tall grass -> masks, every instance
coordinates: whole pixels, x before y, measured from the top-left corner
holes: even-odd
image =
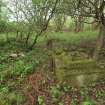
[[[56,39],[61,41],[65,41],[65,43],[72,44],[76,44],[83,40],[94,40],[98,37],[98,33],[99,33],[96,29],[96,31],[87,30],[89,31],[78,32],[80,33],[70,32],[64,32],[66,31],[62,32],[58,32],[50,31],[52,32],[47,32],[43,35],[39,37],[37,43],[39,44],[43,43],[41,44],[46,43],[47,40],[51,39],[55,39],[56,41]],[[2,41],[6,41],[6,35],[4,34],[0,34],[0,40]],[[15,38],[16,36],[16,34],[14,33],[9,33],[9,37],[11,38]],[[36,34],[33,34],[30,40],[32,42]]]
[[[49,39],[53,38],[51,39],[56,39],[67,42],[67,43],[74,44],[78,43],[82,40],[93,40],[97,39],[98,35],[98,31],[85,31],[83,32],[76,33],[72,32],[53,32],[47,33],[48,38],[47,36],[48,40]]]

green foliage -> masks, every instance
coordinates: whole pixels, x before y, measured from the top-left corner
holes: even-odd
[[[11,105],[15,103],[17,105],[21,105],[21,104],[23,101],[23,96],[22,95],[15,92],[10,92],[8,87],[6,86],[2,87],[0,87],[0,105]]]
[[[68,84],[64,84],[66,85],[63,85],[64,92],[68,92],[72,89],[71,88]]]
[[[90,101],[86,101],[81,104],[83,105],[95,105]]]
[[[54,39],[56,39],[57,41],[57,39],[61,41],[65,41],[65,43],[70,44],[77,45],[84,40],[91,40],[92,41],[97,39],[98,35],[98,31],[86,31],[84,32],[75,33],[73,32],[53,32],[47,33],[48,38],[51,39],[49,38]]]
[[[21,61],[19,61],[15,63],[15,67],[13,67],[12,74],[13,75],[18,75],[16,76],[21,75],[19,76],[23,77],[32,72],[31,70],[33,69],[33,65],[25,65],[25,63],[24,62],[20,60]]]
[[[44,97],[42,96],[38,96],[38,101],[39,105],[45,105],[44,101]]]
[[[54,98],[58,98],[59,97],[61,93],[59,87],[55,86],[54,86],[52,87],[51,88],[52,97]]]
[[[57,32],[62,31],[63,27],[64,27],[65,21],[66,19],[64,14],[56,14],[54,18],[55,25],[56,27],[56,31],[59,31]]]
[[[59,104],[60,105],[64,105],[61,101]]]
[[[65,47],[67,44],[69,48],[72,47],[68,45],[78,45],[82,42],[87,40],[92,41],[96,40],[98,36],[98,30],[94,31],[90,31],[89,26],[85,26],[85,32],[76,33],[72,32],[51,32],[51,31],[55,30],[55,26],[57,29],[57,31],[62,30],[63,27],[69,31],[69,29],[65,28],[64,25],[66,20],[65,19],[65,14],[68,15],[72,12],[72,13],[75,12],[73,6],[77,5],[77,0],[68,0],[64,2],[66,0],[61,0],[61,3],[58,3],[57,8],[60,4],[61,7],[57,9],[56,13],[55,18],[55,24],[57,25],[53,25],[54,29],[47,33],[46,34],[47,38],[40,33],[40,31],[46,30],[46,26],[48,25],[50,18],[48,20],[48,15],[50,15],[53,9],[54,4],[55,0],[35,0],[29,1],[23,0],[22,3],[18,0],[15,0],[17,6],[16,7],[16,12],[14,7],[14,11],[15,13],[11,15],[17,14],[19,17],[18,21],[16,23],[15,21],[11,22],[9,20],[3,19],[3,21],[1,16],[2,12],[1,8],[3,5],[0,0],[0,105],[23,105],[24,98],[22,92],[26,93],[27,84],[26,82],[22,84],[21,83],[24,78],[27,80],[27,75],[29,75],[37,70],[43,69],[47,70],[49,63],[49,58],[48,53],[49,55],[48,50],[45,45],[47,41],[47,40],[52,39],[59,41],[60,45],[61,46]],[[96,61],[82,57],[81,56],[77,50],[77,52],[69,53],[69,54],[58,48],[58,51],[56,51],[55,62],[56,64],[56,60],[59,61],[56,65],[57,70],[55,71],[56,73],[57,78],[60,78],[60,82],[67,81],[69,76],[70,77],[70,81],[75,81],[71,76],[71,74],[76,75],[83,73],[86,75],[87,74],[92,72],[96,72],[102,70],[104,70],[105,68],[102,69],[98,66]],[[89,91],[83,92],[85,91],[80,90],[80,94],[78,94],[77,89],[65,84],[62,86],[58,84],[59,85],[52,86],[51,85],[50,90],[48,90],[51,95],[52,100],[55,105],[64,105],[63,101],[61,100],[62,96],[71,94],[70,95],[70,97],[73,101],[73,105],[77,105],[76,101],[81,101],[77,99],[79,95],[83,97],[83,98],[88,97],[90,98],[87,93]],[[36,35],[39,35],[40,37],[38,41],[38,46],[35,46],[35,50],[28,52],[26,50],[23,43],[27,40],[26,36],[30,32],[29,40],[28,41],[31,45],[35,37],[37,38]],[[105,99],[105,92],[103,91],[99,91],[95,91],[96,98],[100,98],[104,97]],[[38,101],[39,105],[45,105],[45,97],[43,96],[38,96]],[[15,59],[9,56],[13,53],[19,54],[17,53],[21,52],[25,55],[24,57],[18,56]],[[90,99],[86,99],[85,101],[82,100],[83,101],[82,105],[94,105],[92,101]],[[5,32],[8,38],[8,34],[11,42],[9,43],[6,42],[6,38],[4,34]],[[43,80],[41,86],[43,85],[48,86],[47,81]],[[103,58],[105,52],[104,48],[101,53],[102,57],[101,56],[99,57]],[[73,21],[70,25],[70,28],[74,29],[73,23]],[[22,36],[22,41],[16,39],[20,39],[20,36]],[[62,12],[62,7],[66,9]],[[77,76],[76,81],[82,78],[78,78],[77,77],[79,76]],[[32,77],[32,84],[34,84],[33,80],[34,80]],[[19,32],[18,36],[14,35]],[[54,42],[54,47],[55,49],[56,45]],[[69,23],[67,21],[65,26]],[[72,5],[72,2],[74,2],[74,5]],[[17,15],[13,17],[17,18]],[[88,52],[87,48],[85,52]],[[84,79],[84,75],[82,75],[83,79]],[[21,89],[25,87],[25,89],[21,90]],[[49,77],[46,79],[50,80]],[[45,47],[42,49],[43,45]],[[93,76],[93,75],[91,77],[92,80]],[[57,13],[58,11],[59,13],[58,15]],[[8,13],[5,15],[9,15]],[[19,43],[16,41],[20,41]],[[19,18],[23,17],[22,19]],[[97,78],[97,76],[94,77]],[[66,48],[61,48],[64,49]],[[52,50],[51,53],[52,55]]]
[[[9,93],[5,94],[3,92],[3,96],[0,96],[0,105],[10,105],[14,103],[17,103],[15,104],[20,105],[23,100],[24,99],[20,96],[22,95],[17,95],[13,93],[7,94]]]
[[[0,64],[0,72],[4,70],[5,67],[6,69],[6,65]]]
[[[7,30],[7,25],[6,21],[0,20],[0,33],[5,32],[6,28]]]
[[[57,86],[52,86],[50,91],[52,96],[52,99],[54,103],[58,103],[60,101],[58,100],[62,93],[60,86],[61,85],[55,85]]]
[[[44,3],[42,2],[46,0],[32,0],[33,4],[38,5],[40,5],[42,3]]]

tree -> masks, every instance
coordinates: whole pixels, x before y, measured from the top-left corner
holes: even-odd
[[[0,1],[0,34],[2,32],[6,32],[6,22],[7,24],[6,16],[4,16],[4,12],[2,8],[6,6],[4,2],[1,0]]]
[[[16,35],[17,33],[16,38],[17,39],[19,35],[19,22],[21,18],[21,13],[20,15],[19,7],[21,3],[20,0],[12,0],[8,3],[10,3],[10,7],[11,6],[14,8],[9,7],[10,12],[12,19],[12,21],[15,21],[16,27],[15,26],[16,30]]]
[[[94,54],[94,58],[97,59],[98,59],[100,50],[104,47],[105,47],[104,45],[105,43],[105,11],[104,13],[105,9],[105,0],[78,0],[78,5],[80,5],[82,6],[78,8],[78,10],[82,8],[84,8],[83,11],[83,13],[81,15],[84,17],[91,17],[95,19],[97,23],[98,22],[100,25],[100,30],[99,37],[98,37],[96,49]]]
[[[54,18],[55,28],[56,26],[56,31],[62,31],[64,25],[66,20],[66,18],[65,14],[55,14]]]
[[[56,9],[57,5],[59,1],[60,0],[53,0],[55,1],[49,0],[42,0],[36,1],[38,0],[27,1],[26,3],[26,0],[23,0],[23,2],[24,6],[22,6],[19,8],[21,12],[22,12],[27,23],[29,23],[29,30],[31,30],[35,31],[36,35],[35,34],[34,40],[32,44],[29,48],[30,49],[32,49],[36,43],[38,38],[42,35],[44,31],[46,31],[47,28],[50,20],[51,20]],[[26,37],[27,41],[26,42],[28,41],[30,35],[29,34],[31,32],[29,32],[27,38]]]
[[[87,22],[89,21],[82,20],[82,21],[78,23],[81,23],[83,21],[84,23],[93,24],[91,23],[97,22],[100,26],[100,31],[99,36],[97,40],[97,44],[96,49],[94,54],[94,58],[97,59],[98,59],[99,55],[99,51],[104,47],[105,41],[105,0],[68,0],[70,1],[66,0],[63,0],[64,3],[62,5],[64,5],[64,7],[62,6],[60,12],[65,11],[65,13],[69,16],[74,17],[90,18],[94,18],[92,19],[96,21]],[[82,25],[77,25],[76,23],[77,27],[81,26]],[[80,18],[78,19],[81,20]]]
[[[82,11],[82,7],[79,11],[79,9],[77,9],[77,4],[78,4],[77,0],[62,0],[60,3],[60,5],[58,9],[57,8],[57,13],[56,14],[61,15],[65,14],[64,15],[72,17],[75,23],[75,31],[78,32],[83,30],[84,23],[84,19],[86,19],[81,15]],[[76,15],[74,14],[77,13]]]

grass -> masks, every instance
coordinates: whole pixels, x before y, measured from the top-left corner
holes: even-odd
[[[13,41],[10,43],[6,43],[6,39],[5,34],[1,34],[0,41],[0,51],[1,49],[0,58],[1,63],[0,66],[0,74],[4,74],[4,76],[2,75],[0,75],[0,77],[2,80],[5,76],[6,74],[6,77],[9,70],[11,76],[12,75],[19,76],[23,76],[23,77],[28,74],[33,72],[33,67],[34,69],[36,68],[42,63],[40,62],[45,62],[45,58],[46,59],[48,54],[46,54],[48,53],[40,48],[36,48],[32,51],[30,52],[26,52],[23,44],[23,47],[21,43],[16,43],[18,42]],[[77,44],[81,42],[83,40],[94,40],[96,39],[98,35],[98,31],[86,31],[84,32],[75,33],[73,32],[48,32],[43,36],[39,37],[38,43],[36,44],[41,44],[42,46],[44,42],[45,44],[48,39],[53,39],[61,41],[63,41],[68,44]],[[21,52],[26,56],[24,58],[20,57],[17,58],[12,61],[10,58],[8,58],[11,53],[15,53],[18,52],[16,51]],[[9,37],[12,38],[16,37],[15,36],[15,34],[13,33],[9,33]]]
[[[23,91],[25,83],[24,82],[25,80],[28,76],[29,75],[35,72],[36,70],[43,69],[43,65],[46,66],[48,61],[49,56],[48,55],[48,51],[44,48],[40,48],[37,46],[31,51],[29,52],[26,51],[26,49],[23,44],[15,41],[14,39],[16,35],[16,34],[13,33],[9,33],[9,36],[11,40],[10,44],[6,42],[6,38],[5,34],[0,34],[0,55],[0,105],[11,105],[15,103],[17,105],[23,105],[22,103],[24,100]],[[62,42],[62,41],[67,44],[79,44],[81,41],[86,40],[94,40],[96,39],[98,35],[98,31],[85,31],[83,32],[76,33],[72,32],[47,32],[46,34],[39,37],[37,45],[40,45],[46,44],[47,40],[52,39]],[[21,56],[13,59],[9,58],[9,55],[17,52],[21,52],[26,56],[22,57]],[[23,87],[23,89],[20,89],[20,87]],[[31,40],[32,41],[33,39],[33,35]],[[66,57],[65,60],[67,60]],[[59,48],[58,49],[59,51]]]
[[[11,43],[6,43],[6,39],[5,34],[1,34],[0,41],[0,48],[1,52],[0,55],[0,59],[1,61],[5,61],[8,63],[0,64],[0,71],[4,71],[2,70],[6,68],[10,69],[8,68],[13,69],[15,70],[13,71],[19,71],[17,72],[21,71],[18,69],[24,69],[22,70],[23,72],[25,68],[26,72],[28,69],[32,68],[31,65],[33,65],[33,61],[34,62],[38,63],[40,59],[39,59],[43,54],[39,51],[42,49],[38,48],[37,48],[31,52],[27,53],[25,52],[24,45],[23,45],[20,43],[15,43],[15,41],[14,41],[10,44]],[[98,35],[98,31],[86,31],[84,32],[75,33],[73,32],[47,32],[46,34],[39,37],[37,45],[38,44],[39,44],[43,45],[47,40],[52,39],[58,40],[68,44],[79,44],[81,41],[86,40],[94,40],[96,39]],[[16,59],[13,64],[15,64],[15,67],[13,68],[13,67],[11,68],[10,60],[8,59],[7,59],[10,54],[18,51],[23,52],[25,55],[24,59],[20,57],[21,58]],[[11,38],[15,38],[15,34],[13,33],[9,33],[10,40]],[[26,65],[24,64],[28,64],[27,67],[22,66],[22,65]],[[37,58],[36,56],[37,54]],[[10,64],[9,66],[8,64],[9,64]],[[35,58],[37,59],[34,59]]]
[[[4,42],[6,41],[2,39],[5,37],[2,37],[0,41],[0,105],[23,105],[22,103],[24,100],[24,92],[23,94],[24,86],[26,81],[25,80],[28,76],[29,75],[33,73],[39,68],[41,67],[42,68],[43,63],[45,63],[47,59],[48,55],[46,50],[36,47],[33,51],[27,52],[24,46],[20,45],[22,44],[15,41],[13,41],[10,43]],[[15,58],[11,58],[10,56],[12,53],[16,53],[18,52],[23,53],[25,57],[19,56]],[[20,89],[21,88],[23,89]]]
[[[73,32],[52,32],[54,31],[45,33],[45,35],[40,36],[38,40],[38,43],[42,43],[48,40],[49,39],[56,39],[67,42],[68,43],[73,44],[77,43],[76,44],[83,40],[93,40],[97,38],[98,36],[98,31],[97,30],[95,31],[90,30],[86,31],[77,33]],[[0,36],[0,40],[1,40],[4,41],[2,40],[6,41],[6,35],[4,34],[0,34],[1,38]],[[14,33],[9,33],[9,37],[11,38],[15,38],[16,36],[16,34]],[[35,33],[32,37],[31,41],[34,39]]]
[[[68,43],[72,44],[76,44],[83,40],[92,40],[96,39],[98,35],[98,31],[87,31],[83,32],[76,33],[72,32],[65,32],[67,33],[63,32],[59,32],[55,33],[57,32],[48,33],[48,38],[56,39],[61,40],[63,40]]]

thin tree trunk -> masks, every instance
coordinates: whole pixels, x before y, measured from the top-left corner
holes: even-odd
[[[75,32],[78,32],[83,31],[84,25],[83,21],[83,17],[79,16],[78,16],[75,22]]]
[[[31,51],[37,42],[37,40],[42,33],[47,30],[48,25],[50,20],[51,20],[56,9],[57,4],[59,1],[60,0],[56,0],[55,3],[55,4],[48,19],[46,23],[44,24],[42,29],[41,30],[36,36],[33,43],[29,48]]]
[[[33,43],[29,48],[31,51],[37,42],[38,36],[40,35],[36,35],[36,36]]]
[[[101,24],[100,26],[100,30],[98,39],[97,40],[96,47],[93,57],[93,59],[98,60],[99,58],[99,54],[102,48],[105,47],[104,45],[105,39],[105,26]]]
[[[34,40],[32,44],[29,48],[31,51],[36,44],[39,37],[43,32],[43,31],[44,30],[40,31],[41,32],[36,35]]]
[[[19,35],[19,31],[17,29],[16,34],[16,40],[17,40]]]
[[[26,38],[26,46],[28,46],[28,42],[30,37],[31,32],[29,31]]]
[[[51,51],[51,53],[49,57],[49,70],[55,74],[55,67],[56,69],[55,63],[55,59],[52,52],[53,46],[53,40],[51,38],[49,41],[48,39],[47,45],[47,49]]]

